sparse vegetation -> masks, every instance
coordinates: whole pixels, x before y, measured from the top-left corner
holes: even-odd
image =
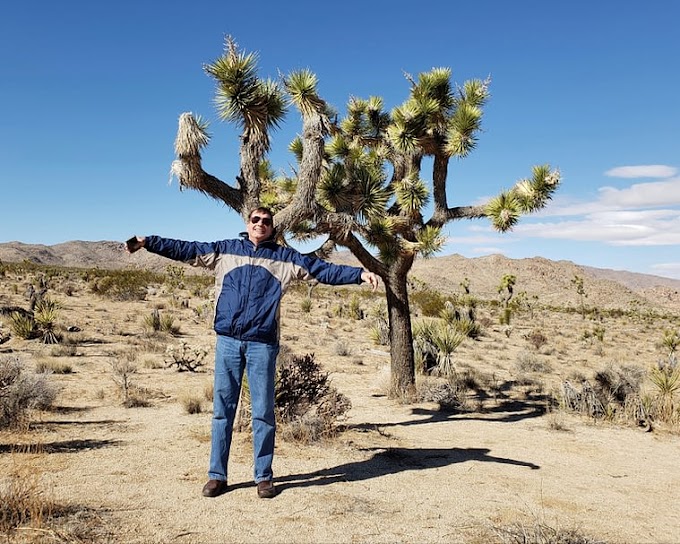
[[[350,400],[330,385],[327,373],[323,372],[311,353],[301,357],[295,356],[287,357],[277,365],[275,401],[277,417],[285,427],[282,436],[287,439],[309,443],[334,436],[337,430],[336,423],[351,407]]]
[[[194,372],[205,365],[204,360],[208,352],[205,348],[190,347],[187,342],[183,341],[176,345],[172,345],[167,347],[165,361],[167,366],[171,367],[175,366],[179,372],[189,371]]]
[[[29,411],[33,409],[46,409],[50,407],[56,398],[56,388],[50,383],[45,375],[37,375],[27,371],[24,364],[19,357],[11,355],[0,355],[0,428],[25,428],[28,424]]]
[[[429,350],[421,349],[416,401],[437,405],[414,406],[410,429],[426,433],[431,420],[440,432],[446,432],[447,419],[515,421],[546,410],[536,426],[567,434],[551,433],[554,441],[567,438],[577,443],[585,425],[591,429],[612,428],[608,423],[636,425],[663,436],[661,442],[674,441],[680,427],[680,375],[676,361],[680,318],[671,311],[635,306],[620,309],[597,307],[597,293],[590,289],[585,322],[577,306],[556,302],[535,304],[532,317],[521,304],[522,292],[512,297],[512,327],[499,326],[500,302],[492,285],[489,297],[450,293],[438,286],[442,310],[424,320],[421,307],[414,305],[413,333],[423,326],[432,327]],[[156,309],[158,316],[158,332],[162,332],[161,317],[168,315],[181,322],[189,360],[193,341],[205,330],[208,336],[213,303],[205,293],[201,299],[190,298],[192,275],[187,275],[171,289],[167,279],[145,286],[145,300],[123,300],[94,296],[86,287],[107,274],[59,276],[39,269],[23,270],[18,277],[13,267],[6,267],[0,287],[0,350],[14,351],[0,356],[12,358],[19,351],[25,364],[21,374],[65,390],[63,406],[54,406],[55,391],[50,402],[33,403],[11,424],[3,427],[5,447],[14,450],[30,443],[32,455],[49,428],[48,448],[76,448],[70,423],[56,426],[51,421],[78,422],[91,407],[119,409],[121,399],[127,407],[150,405],[150,399],[163,398],[152,411],[172,408],[175,414],[201,414],[208,410],[213,394],[209,364],[206,373],[178,375],[159,370],[169,366],[181,370],[164,351],[178,340],[164,334],[147,335],[139,324]],[[331,310],[339,299],[336,290],[322,285],[314,287],[314,300],[304,318],[299,320],[306,285],[286,297],[282,313],[284,337],[298,350],[318,349],[317,359],[329,359],[319,370],[321,377],[339,376],[339,383],[361,383],[367,389],[350,393],[377,396],[369,402],[381,403],[376,374],[385,357],[389,344],[385,303],[358,296],[356,306],[365,305],[362,323],[352,317],[352,290],[341,291],[342,310],[336,319]],[[351,424],[342,424],[350,404],[346,396],[333,388],[315,404],[303,402],[288,421],[278,416],[280,439],[297,442],[306,456],[306,445],[344,434],[324,452],[347,447],[347,456],[364,456],[363,449],[403,439],[402,427],[362,421],[352,415]],[[39,309],[39,300],[31,313],[26,296],[26,285],[42,286],[37,274],[43,275],[52,293],[65,293],[63,282],[70,282],[72,297],[60,299],[59,313],[49,320],[52,332],[62,338],[58,345],[42,345],[44,326],[34,318],[25,339],[14,331],[12,314],[30,318]],[[15,516],[10,541],[20,535],[40,535],[58,542],[66,530],[53,528],[69,517],[55,504],[57,514]],[[529,542],[572,542],[562,538],[585,538],[584,533],[538,526],[528,525],[503,525],[509,532],[488,542],[516,542],[522,530]],[[201,446],[210,441],[206,415],[183,419],[189,436],[200,436]],[[454,350],[445,340],[439,346],[434,340],[438,330],[464,337]],[[44,466],[59,461],[59,467],[81,461],[79,455],[51,456]],[[12,504],[8,478],[0,479],[0,499]],[[125,425],[111,420],[110,426],[124,442]],[[114,358],[123,364],[129,357],[132,369],[109,367]],[[189,380],[200,398],[183,395]],[[84,509],[77,513],[96,523],[96,514]],[[507,455],[511,460],[536,461],[529,455]],[[575,296],[567,275],[562,288]],[[606,357],[599,357],[593,348],[606,347]],[[282,361],[293,359],[292,351],[283,351]],[[151,412],[129,412],[131,420]],[[87,438],[82,449],[98,446]],[[39,405],[51,413],[31,413]],[[553,399],[543,392],[560,389]],[[425,284],[413,287],[414,292],[426,289]],[[82,429],[95,433],[95,424]],[[422,463],[432,462],[426,453]],[[334,355],[351,357],[339,361]]]

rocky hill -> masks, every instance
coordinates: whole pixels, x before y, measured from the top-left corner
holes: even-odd
[[[489,300],[498,296],[497,289],[503,274],[512,274],[516,276],[515,293],[525,292],[530,297],[536,296],[541,304],[578,306],[579,298],[572,280],[577,276],[583,278],[587,304],[603,308],[656,308],[680,313],[680,281],[656,276],[581,266],[569,261],[553,261],[539,257],[524,259],[510,259],[500,255],[468,258],[455,254],[416,261],[412,271],[412,276],[445,293],[461,293],[461,281],[468,278],[471,293]],[[0,262],[21,262],[25,260],[41,264],[67,267],[116,269],[133,268],[145,268],[163,271],[171,261],[143,251],[128,256],[120,242],[104,241],[94,242],[72,241],[50,246],[12,242],[0,244]],[[332,258],[333,262],[357,264],[356,259],[348,252],[338,252]]]

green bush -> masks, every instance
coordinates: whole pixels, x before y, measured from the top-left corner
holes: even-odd
[[[146,296],[148,286],[154,284],[161,284],[163,281],[163,276],[146,270],[113,270],[109,271],[98,271],[98,273],[91,283],[92,292],[109,299],[122,301],[139,300],[144,300]]]
[[[416,290],[409,294],[410,302],[416,305],[420,308],[423,315],[429,317],[436,317],[440,315],[445,308],[446,299],[437,291],[430,288],[426,288],[422,289]]]

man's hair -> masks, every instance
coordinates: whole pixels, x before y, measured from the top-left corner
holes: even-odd
[[[257,206],[259,207],[252,208],[249,213],[248,215],[248,219],[252,218],[253,213],[258,212],[265,213],[271,217],[273,218],[274,214],[270,208],[262,206]]]

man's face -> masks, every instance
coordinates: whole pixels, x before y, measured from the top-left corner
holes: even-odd
[[[265,212],[256,210],[252,212],[247,224],[247,230],[250,241],[257,245],[261,242],[270,238],[273,231],[273,223],[271,215]]]

